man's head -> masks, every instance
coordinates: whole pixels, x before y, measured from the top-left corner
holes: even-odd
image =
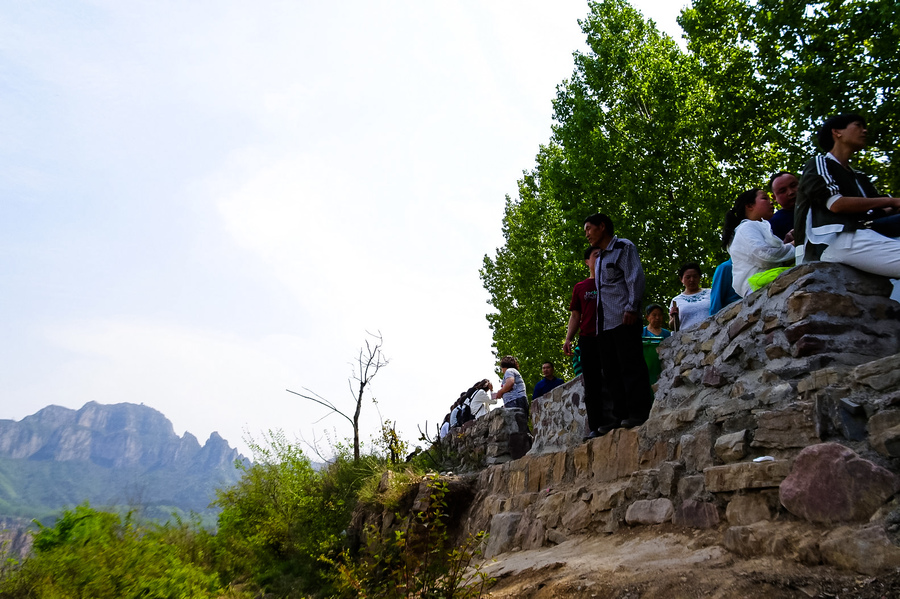
[[[549,379],[554,379],[554,367],[553,362],[547,361],[542,364],[541,370],[544,378]]]
[[[599,213],[595,213],[584,220],[584,229],[585,235],[589,243],[593,246],[598,246],[603,239],[610,238],[614,235],[614,226],[609,216]]]
[[[856,151],[865,147],[866,127],[865,119],[857,114],[849,113],[831,117],[825,121],[817,136],[820,147],[825,151],[830,151],[834,148],[836,140],[840,139],[850,144]]]
[[[594,275],[594,270],[597,258],[599,257],[602,251],[599,247],[588,247],[584,252],[584,256],[585,264],[589,267],[592,279]]]
[[[790,172],[780,171],[771,177],[769,183],[776,202],[784,209],[791,209],[795,206],[799,182],[796,176]]]

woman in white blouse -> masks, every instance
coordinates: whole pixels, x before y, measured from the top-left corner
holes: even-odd
[[[793,258],[794,248],[792,243],[784,243],[773,234],[768,221],[774,213],[774,206],[767,193],[760,189],[752,189],[739,195],[733,207],[726,213],[722,239],[723,247],[727,249],[732,258],[733,268],[733,286],[736,292],[743,297],[749,294],[751,290],[748,279],[755,274],[780,266],[785,266],[784,262]]]

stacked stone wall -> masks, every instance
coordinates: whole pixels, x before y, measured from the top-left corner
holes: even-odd
[[[900,306],[888,298],[892,287],[888,280],[839,265],[817,264],[794,268],[769,285],[693,328],[677,333],[659,346],[663,369],[650,419],[638,429],[621,429],[583,444],[584,416],[580,380],[574,380],[534,403],[534,448],[526,457],[483,469],[475,482],[475,498],[464,517],[466,531],[490,530],[489,555],[559,543],[574,535],[616,532],[620,527],[661,524],[719,530],[721,544],[740,555],[770,554],[810,563],[827,563],[868,573],[900,565],[900,548],[893,542],[900,529],[900,513],[895,496],[900,486]]]

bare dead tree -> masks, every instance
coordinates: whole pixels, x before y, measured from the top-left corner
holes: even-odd
[[[366,339],[364,347],[360,348],[354,372],[348,380],[348,384],[355,401],[355,408],[352,418],[340,409],[333,403],[308,388],[302,388],[312,395],[307,395],[287,389],[287,391],[294,394],[329,408],[333,412],[347,419],[353,427],[354,461],[358,462],[360,456],[359,441],[359,421],[363,399],[366,388],[381,368],[387,365],[388,361],[383,355],[382,351],[383,341],[381,333],[375,334],[366,332],[373,339]]]

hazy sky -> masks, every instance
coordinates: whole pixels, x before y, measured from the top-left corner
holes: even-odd
[[[505,194],[515,196],[517,180],[549,137],[555,86],[573,72],[572,52],[585,46],[577,21],[589,11],[583,0],[426,2],[154,1],[123,0],[6,2],[0,4],[0,418],[17,420],[51,403],[78,409],[87,401],[144,403],[167,415],[179,435],[189,430],[203,443],[214,430],[244,452],[243,436],[281,427],[290,437],[352,436],[347,422],[314,405],[284,391],[308,387],[351,412],[347,378],[367,331],[381,331],[389,363],[372,383],[380,410],[409,441],[418,437],[417,426],[439,422],[459,392],[494,372],[487,299],[478,274],[484,256],[502,245],[501,224]],[[644,0],[632,3],[675,37],[681,2]],[[378,430],[377,412],[367,400],[361,437],[367,439]],[[523,373],[531,385],[540,373]]]

